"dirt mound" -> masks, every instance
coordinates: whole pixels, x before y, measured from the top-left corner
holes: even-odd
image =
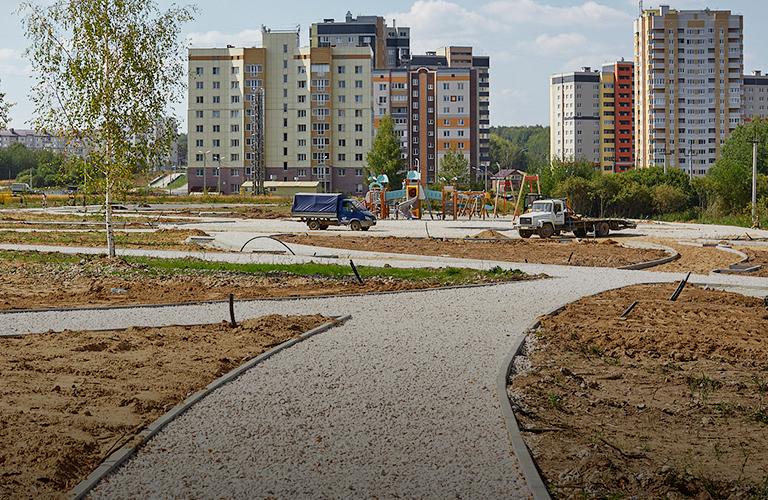
[[[471,237],[477,239],[508,239],[508,237],[499,232],[495,230],[485,230]]]
[[[248,360],[285,341],[334,319],[319,316],[271,316],[242,320],[235,329],[227,323],[195,326],[171,326],[160,328],[134,327],[120,331],[69,331],[0,339],[0,371],[3,377],[0,398],[0,498],[53,500],[67,497],[67,491],[87,476],[102,461],[133,438],[143,428],[195,392]]]
[[[639,285],[591,296],[569,305],[558,316],[541,318],[542,328],[529,337],[536,347],[528,357],[534,369],[516,377],[510,390],[524,437],[555,499],[582,498],[584,490],[597,498],[762,498],[768,487],[765,472],[768,467],[768,376],[768,337],[764,326],[768,317],[764,300],[687,285],[676,302],[668,301],[676,287],[669,285]],[[621,315],[635,300],[637,305],[622,319]]]
[[[198,229],[183,229],[185,230],[174,229],[162,228],[155,231],[154,230],[154,234],[163,235],[177,235],[183,239],[190,236],[210,236],[202,230]]]

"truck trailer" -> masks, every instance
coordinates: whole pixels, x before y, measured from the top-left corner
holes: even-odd
[[[625,219],[607,218],[587,218],[573,213],[565,199],[546,199],[534,201],[530,211],[521,215],[515,227],[522,238],[530,238],[534,233],[543,238],[549,238],[562,232],[572,232],[576,237],[583,238],[592,233],[600,237],[606,237],[611,230],[633,229],[637,227],[636,223]]]
[[[372,226],[376,225],[376,216],[366,209],[358,200],[347,198],[341,193],[324,194],[320,193],[295,193],[293,200],[291,212],[291,217],[297,217],[307,224],[310,230],[324,230],[333,225],[347,225],[353,230],[367,230]]]

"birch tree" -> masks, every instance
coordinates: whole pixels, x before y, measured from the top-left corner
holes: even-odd
[[[196,7],[174,7],[161,13],[153,2],[142,0],[54,0],[52,5],[21,4],[20,10],[26,35],[31,43],[25,53],[30,60],[37,80],[31,94],[35,109],[34,126],[40,130],[59,131],[71,146],[82,147],[87,155],[89,184],[104,193],[108,256],[115,257],[111,200],[131,186],[132,171],[147,163],[148,158],[168,155],[173,137],[163,125],[169,113],[169,104],[180,99],[183,93],[184,49],[179,40],[182,23],[192,20]]]
[[[5,129],[7,125],[11,120],[9,113],[10,107],[14,105],[6,102],[5,101],[5,93],[0,92],[0,130]]]

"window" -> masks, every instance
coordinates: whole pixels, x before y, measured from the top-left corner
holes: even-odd
[[[363,154],[361,153],[356,153],[355,156],[355,161],[363,161]]]
[[[464,88],[464,83],[457,83],[457,86],[458,90],[463,90]]]
[[[458,142],[457,145],[458,149],[462,150],[463,148],[464,150],[464,143],[462,142]]]
[[[297,142],[297,146],[300,147],[306,147],[306,139],[298,139]]]
[[[220,131],[220,125],[213,125],[212,128],[212,132],[217,133],[221,132]]]
[[[338,83],[338,88],[345,88],[345,81],[343,80],[339,80]]]
[[[363,84],[362,80],[355,80],[355,88],[363,88]]]
[[[203,75],[204,73],[204,69],[201,67],[197,67],[196,70],[196,74],[199,75]]]
[[[363,140],[361,139],[355,139],[355,146],[358,147],[362,147],[363,145]]]
[[[214,96],[213,95],[212,100],[214,104],[219,104],[220,102],[220,96]]]
[[[220,141],[219,139],[216,139],[212,140],[212,146],[215,147],[219,147],[220,145]]]
[[[231,103],[239,103],[240,101],[240,96],[234,95],[236,96],[231,96]]]
[[[358,177],[362,177],[363,175],[363,169],[359,168],[356,168],[355,171],[355,176]]]
[[[232,81],[231,84],[231,89],[238,89],[239,87],[239,81]]]
[[[341,162],[346,160],[346,155],[344,154],[338,154],[337,159],[337,161]]]
[[[443,113],[448,114],[450,114],[450,108],[448,107],[443,107]]]
[[[195,143],[196,147],[203,147],[203,142],[205,142],[201,139],[197,139]]]
[[[346,140],[344,139],[339,139],[338,142],[338,146],[341,147],[345,147],[346,145]]]
[[[239,139],[231,139],[231,142],[230,147],[239,147]]]
[[[203,89],[203,82],[196,82],[196,89]]]
[[[302,118],[306,117],[306,110],[297,110],[297,117]]]
[[[339,169],[338,172],[338,176],[340,177],[344,177],[346,172],[346,170],[344,169]]]
[[[196,96],[196,103],[198,104],[202,104],[204,103],[204,99],[203,96]]]
[[[220,74],[220,67],[213,67],[212,69],[212,73],[213,75],[217,75]]]
[[[239,155],[240,154],[234,153],[230,155],[230,161],[234,162],[239,161]],[[239,172],[238,170],[235,170],[231,171],[231,176],[239,176]]]
[[[239,68],[237,67],[232,67],[231,70],[231,74],[234,75],[239,74]]]
[[[202,133],[203,131],[203,126],[201,125],[197,125],[196,128],[196,132],[198,133]]]
[[[216,81],[217,82],[212,82],[212,88],[215,89],[220,89],[220,82]]]
[[[345,96],[343,95],[339,95],[338,98],[338,102],[341,103],[345,103]]]
[[[301,153],[297,155],[297,161],[302,162],[306,161],[307,156],[306,155],[305,153]]]
[[[306,169],[298,169],[297,177],[306,177]],[[302,160],[303,161],[307,160],[306,159]]]
[[[339,132],[344,132],[346,129],[345,124],[338,124],[338,126],[337,128]]]
[[[344,74],[345,72],[345,66],[338,66],[337,69],[338,74]]]
[[[203,118],[203,111],[196,111],[196,118]]]
[[[355,66],[355,73],[358,74],[362,74],[363,72],[363,66]]]
[[[306,88],[306,83],[308,83],[304,80],[299,80],[298,83],[298,88]]]
[[[449,90],[450,88],[450,84],[448,83],[443,83],[443,90]],[[448,96],[443,96],[446,97]]]
[[[239,118],[239,110],[232,110],[231,113],[231,118]]]
[[[450,137],[450,131],[448,130],[444,130],[443,132],[443,136],[446,137]]]
[[[361,124],[356,124],[355,127],[355,131],[358,132],[362,132],[363,130],[363,125]]]
[[[358,109],[359,110],[355,110],[355,117],[362,117],[363,115],[363,111]]]
[[[297,132],[306,132],[306,124],[301,124],[297,126]]]
[[[239,125],[237,124],[233,124],[235,125],[231,125],[231,131],[232,133],[239,132]]]
[[[217,162],[220,161],[220,154],[212,154],[212,158],[211,156],[213,162]]]
[[[355,103],[362,103],[363,101],[363,96],[361,95],[355,95]]]
[[[386,84],[379,84],[379,90],[382,91],[386,91]]]
[[[203,169],[196,169],[196,175],[197,177],[201,177],[205,174],[203,174]],[[198,162],[199,161],[203,161],[202,156],[201,154],[196,156]]]

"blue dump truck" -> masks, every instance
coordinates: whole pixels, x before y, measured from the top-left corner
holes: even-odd
[[[295,193],[290,216],[299,218],[308,225],[310,230],[324,230],[333,225],[347,225],[353,230],[367,230],[376,223],[376,217],[357,200],[345,198],[344,194],[336,193],[331,194],[311,193]]]

